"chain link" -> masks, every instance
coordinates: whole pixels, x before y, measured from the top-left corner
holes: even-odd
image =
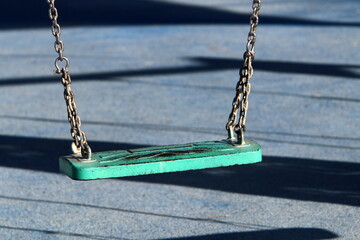
[[[244,144],[245,142],[244,137],[246,118],[248,107],[248,101],[249,95],[251,91],[251,85],[249,81],[253,74],[253,70],[252,63],[255,57],[256,28],[257,28],[259,20],[258,15],[261,5],[261,0],[253,0],[252,8],[253,12],[250,18],[250,29],[247,40],[246,50],[243,56],[243,65],[240,69],[239,73],[240,77],[238,82],[236,86],[236,94],[233,100],[231,113],[230,113],[228,121],[226,125],[226,129],[228,130],[228,135],[230,140],[235,140],[234,131],[237,135],[237,139],[240,144]]]
[[[70,134],[74,140],[72,144],[72,149],[74,153],[81,153],[82,157],[87,159],[91,159],[91,149],[87,141],[85,133],[80,129],[81,121],[77,111],[76,105],[74,97],[74,93],[71,88],[71,78],[69,74],[69,66],[70,64],[69,59],[63,56],[64,49],[64,45],[60,37],[61,33],[61,28],[57,21],[58,19],[58,12],[55,6],[55,0],[47,0],[50,8],[49,11],[49,16],[52,23],[52,33],[55,38],[54,47],[55,51],[59,54],[55,61],[56,74],[61,74],[61,81],[64,87],[64,98],[66,103],[68,116],[68,120],[71,126]]]

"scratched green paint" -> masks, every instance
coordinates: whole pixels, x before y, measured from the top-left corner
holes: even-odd
[[[262,157],[261,152],[261,147],[255,142],[247,139],[246,144],[241,146],[225,141],[215,141],[201,142],[178,145],[163,146],[105,152],[93,153],[91,161],[84,161],[75,155],[61,157],[59,161],[61,171],[73,179],[80,180],[86,180],[133,176],[182,171],[246,164],[261,162]]]

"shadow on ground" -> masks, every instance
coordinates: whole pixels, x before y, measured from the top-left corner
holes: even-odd
[[[296,240],[313,240],[328,239],[332,239],[337,237],[337,235],[327,230],[320,229],[316,228],[285,228],[281,229],[263,230],[256,231],[242,232],[224,233],[208,235],[204,235],[189,237],[174,238],[158,239],[161,240],[226,240],[257,240],[289,240],[287,239]],[[124,240],[128,240],[125,238],[121,238],[113,236],[106,236],[77,233],[57,231],[45,230],[38,229],[34,228],[27,228],[13,227],[0,225],[0,229],[15,231],[34,232],[40,233],[47,234],[51,236],[55,236],[78,237],[88,239],[107,239]]]
[[[118,25],[152,25],[175,24],[248,24],[251,7],[250,3],[239,5],[239,7],[243,7],[242,11],[247,13],[240,13],[223,10],[219,8],[212,8],[203,6],[189,5],[173,2],[145,0],[124,0],[120,1],[112,0],[79,0],[75,1],[67,0],[57,1],[57,7],[60,14],[59,22],[63,25],[84,26],[88,25],[92,26],[97,25],[101,26]],[[48,19],[48,6],[46,1],[39,1],[31,2],[24,0],[16,1],[1,1],[0,6],[2,13],[0,16],[0,28],[6,29],[21,28],[48,27],[50,23]],[[303,18],[285,17],[262,14],[260,23],[265,24],[324,26],[360,26],[360,22],[338,22],[331,19],[321,20],[311,20]],[[27,11],[21,11],[24,7]],[[303,15],[303,11],[299,15]],[[309,11],[311,10],[309,5]]]
[[[355,163],[308,159],[263,156],[263,162],[259,164],[238,166],[223,168],[143,176],[125,178],[126,180],[164,184],[168,184],[246,194],[320,202],[335,203],[356,206],[360,206],[360,164]],[[56,173],[58,172],[58,157],[69,154],[69,147],[70,141],[61,140],[5,136],[0,136],[0,153],[1,159],[0,166]],[[134,148],[143,146],[121,143],[98,142],[91,142],[92,148],[99,151]]]
[[[295,240],[304,240],[327,239],[333,239],[338,237],[337,235],[329,231],[321,229],[315,228],[289,228],[287,229],[280,229],[264,230],[244,232],[225,233],[209,235],[189,237],[176,238],[172,238],[162,239],[163,240],[251,240],[290,240],[288,239]]]
[[[132,70],[126,70],[103,72],[96,72],[80,74],[72,74],[72,78],[78,81],[108,81],[125,81],[143,84],[147,82],[142,82],[134,80],[125,80],[121,78],[148,76],[160,76],[167,75],[188,74],[206,72],[212,72],[230,70],[237,70],[240,68],[241,60],[239,59],[215,57],[190,57],[183,59],[190,64],[183,66],[152,68],[147,68]],[[356,81],[360,80],[360,75],[357,71],[360,67],[360,65],[316,63],[294,62],[288,62],[269,60],[263,60],[259,59],[254,62],[254,68],[260,71],[274,72],[278,73],[287,74],[285,73],[333,77],[339,77],[345,80],[352,80]],[[0,80],[0,86],[8,86],[32,84],[54,83],[58,83],[58,77],[56,76],[51,77],[47,76],[42,77],[27,77],[3,79]],[[217,87],[215,86],[210,89],[233,90],[233,87]],[[180,85],[173,84],[172,86],[195,88],[197,86],[187,85]],[[205,86],[199,86],[199,88],[208,88]]]

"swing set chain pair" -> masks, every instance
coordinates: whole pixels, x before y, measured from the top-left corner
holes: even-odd
[[[253,70],[252,63],[255,57],[256,28],[257,28],[259,21],[258,15],[261,5],[261,0],[253,0],[252,8],[253,12],[250,18],[250,30],[248,34],[246,49],[243,58],[243,65],[240,69],[239,73],[240,77],[238,82],[236,86],[236,94],[232,104],[232,110],[225,128],[228,130],[228,137],[230,141],[236,140],[234,136],[234,131],[237,135],[237,141],[240,145],[245,143],[244,135],[246,119],[248,107],[248,100],[251,89],[250,79],[253,74]]]
[[[232,110],[225,128],[228,130],[228,136],[231,141],[235,140],[234,131],[237,135],[238,139],[238,143],[243,144],[245,143],[244,137],[246,117],[248,106],[248,99],[251,88],[250,81],[249,81],[253,74],[252,62],[255,56],[255,52],[254,50],[256,38],[256,30],[259,20],[258,15],[261,4],[261,0],[254,0],[252,5],[253,11],[252,15],[250,18],[250,29],[247,40],[246,50],[243,57],[243,65],[240,69],[240,78],[236,86],[236,95],[232,104]],[[61,80],[64,87],[64,98],[67,106],[68,120],[71,126],[71,135],[75,141],[72,144],[72,149],[74,153],[81,153],[82,157],[86,159],[91,159],[91,149],[87,141],[85,133],[80,129],[81,123],[79,115],[77,113],[73,90],[71,90],[71,78],[69,74],[69,59],[63,56],[64,45],[60,37],[61,33],[61,28],[57,21],[58,17],[58,12],[55,6],[55,0],[47,0],[50,7],[49,12],[49,16],[52,22],[52,33],[55,38],[54,46],[55,50],[58,54],[58,56],[55,60],[55,73],[62,75]],[[64,62],[66,66],[60,67],[60,63]]]
[[[58,13],[55,4],[55,0],[47,0],[50,7],[49,12],[49,16],[52,23],[52,33],[55,38],[54,48],[58,55],[55,61],[55,73],[61,74],[61,81],[64,87],[64,98],[66,103],[68,116],[68,120],[71,126],[70,133],[74,140],[72,144],[72,149],[74,153],[81,153],[82,157],[86,159],[91,159],[91,149],[87,141],[85,133],[80,129],[81,121],[77,111],[76,105],[74,97],[74,93],[71,88],[71,78],[69,74],[69,59],[63,56],[64,45],[60,37],[61,33],[61,28],[57,21],[58,17]],[[64,62],[66,66],[60,67],[60,63]]]

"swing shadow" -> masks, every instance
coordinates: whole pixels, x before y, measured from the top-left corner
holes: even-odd
[[[244,194],[310,201],[341,204],[360,207],[360,164],[356,163],[321,160],[284,157],[264,156],[263,162],[258,164],[194,171],[172,173],[123,178],[130,181],[134,181],[185,186]],[[69,154],[69,145],[70,141],[54,139],[33,138],[9,136],[0,136],[0,153],[1,159],[0,166],[25,169],[55,173],[58,173],[58,157]],[[92,148],[98,151],[144,147],[145,146],[123,143],[101,142],[91,142]]]
[[[69,0],[63,0],[57,3],[57,7],[60,14],[60,23],[64,26],[100,26],[123,25],[164,25],[169,24],[173,25],[180,24],[184,25],[207,24],[249,24],[250,5],[244,10],[248,13],[238,13],[225,10],[202,6],[189,5],[172,2],[165,2],[146,0],[124,0],[120,1],[112,0],[79,0],[75,1]],[[17,1],[1,1],[0,6],[3,11],[0,17],[0,28],[5,29],[33,28],[38,27],[49,27],[50,21],[48,18],[48,6],[46,1],[35,1],[30,3],[26,0],[19,0]],[[359,27],[360,22],[340,22],[329,20],[311,20],[303,18],[274,16],[263,14],[261,17],[261,24],[324,26],[336,26]],[[19,14],[19,9],[25,6],[27,11],[23,11]]]
[[[188,66],[153,68],[147,68],[135,70],[129,70],[105,72],[100,72],[80,74],[72,74],[73,79],[76,79],[76,82],[85,81],[120,81],[132,84],[152,85],[186,88],[221,91],[235,91],[232,87],[198,85],[192,84],[170,83],[147,81],[136,79],[128,79],[128,77],[158,76],[165,75],[188,74],[192,73],[221,71],[239,69],[240,59],[207,57],[189,57],[184,59],[188,60],[194,64]],[[254,64],[255,68],[260,71],[264,71],[281,73],[313,75],[335,77],[339,77],[345,80],[360,80],[360,74],[353,70],[360,69],[360,65],[329,64],[293,62],[272,61],[258,59]],[[267,95],[286,96],[300,98],[308,98],[318,100],[329,100],[360,103],[360,98],[356,98],[329,96],[319,96],[300,93],[290,93],[277,91],[259,90],[255,90],[251,91],[258,94]],[[55,76],[45,76],[43,77],[32,77],[10,78],[0,80],[0,87],[5,86],[28,85],[50,83],[58,83],[58,78]]]
[[[152,68],[148,68],[133,70],[112,71],[106,72],[99,72],[79,74],[72,74],[73,79],[77,81],[99,81],[100,79],[103,81],[127,81],[131,83],[133,81],[118,79],[124,77],[157,76],[165,75],[186,74],[205,72],[212,72],[239,69],[241,60],[235,58],[205,57],[189,57],[184,59],[189,61],[192,65],[182,66]],[[293,62],[287,62],[272,60],[265,60],[257,59],[253,65],[257,70],[262,71],[281,73],[298,74],[315,75],[319,76],[338,77],[342,78],[345,80],[353,80],[358,81],[360,78],[360,74],[353,70],[356,69],[360,69],[360,65],[338,64],[315,63]],[[18,85],[52,83],[59,81],[56,77],[43,76],[45,77],[33,77],[11,78],[0,80],[0,86],[11,86]],[[212,89],[228,90],[231,88],[217,87],[209,87]],[[188,87],[186,85],[176,84],[172,86]],[[135,82],[145,83],[147,82],[133,80]]]
[[[360,137],[342,137],[338,136],[296,133],[291,133],[274,131],[246,130],[250,134],[250,138],[259,141],[291,144],[313,146],[337,149],[358,150],[357,142],[360,141]],[[133,129],[138,129],[158,131],[169,132],[188,132],[204,134],[216,135],[224,139],[224,129],[212,129],[200,127],[193,127],[158,124],[151,124],[141,123],[143,124],[124,122],[113,122],[95,121],[83,120],[82,123],[87,125],[102,126],[119,127]],[[0,118],[5,119],[25,121],[53,123],[56,124],[67,124],[68,120],[63,120],[46,118],[42,118],[7,115],[0,115]],[[354,142],[354,145],[344,145],[327,143],[332,139],[336,139],[342,141],[350,141]],[[315,139],[323,141],[315,143],[307,141],[310,139]],[[282,137],[282,139],[277,137],[275,138],[269,137],[269,135]],[[286,140],[282,140],[285,136]],[[290,140],[295,138],[298,140]]]
[[[238,239],[270,239],[279,240],[291,238],[292,240],[328,239],[337,237],[338,236],[334,233],[324,229],[314,228],[275,228],[263,230],[266,226],[261,226],[254,224],[227,221],[210,218],[204,218],[183,216],[162,214],[157,213],[132,210],[81,203],[73,202],[65,202],[53,200],[47,200],[26,198],[12,197],[4,196],[0,195],[0,199],[6,200],[39,203],[50,205],[67,205],[75,208],[80,207],[96,210],[114,211],[142,215],[191,221],[199,223],[199,222],[211,224],[217,224],[240,227],[247,229],[256,229],[252,231],[210,234],[208,235],[193,236],[180,238],[168,238],[163,240],[179,239],[180,240],[223,239],[227,240]],[[50,230],[44,230],[38,229],[13,227],[0,225],[0,229],[37,232],[55,235],[71,236],[84,237],[92,239],[95,238],[108,239],[106,238],[115,239],[119,239],[115,237],[99,236]]]
[[[240,232],[222,233],[205,235],[185,237],[175,238],[157,239],[160,240],[213,240],[217,239],[228,240],[236,240],[240,239],[247,240],[257,239],[278,240],[313,240],[330,239],[334,239],[338,237],[338,235],[330,231],[318,228],[278,228],[280,229],[262,230],[244,232]],[[69,237],[77,237],[89,239],[107,239],[122,240],[126,240],[126,238],[111,236],[94,235],[68,232],[52,230],[45,230],[34,228],[27,228],[15,227],[0,225],[0,229],[15,231],[34,232],[46,234],[53,236],[55,235]]]
[[[327,230],[316,228],[289,228],[287,229],[279,229],[263,230],[243,232],[224,233],[207,235],[196,236],[188,237],[172,238],[160,239],[163,240],[220,240],[240,240],[238,239],[247,240],[259,239],[268,240],[304,240],[327,239],[333,239],[338,237],[338,235],[334,233]]]

